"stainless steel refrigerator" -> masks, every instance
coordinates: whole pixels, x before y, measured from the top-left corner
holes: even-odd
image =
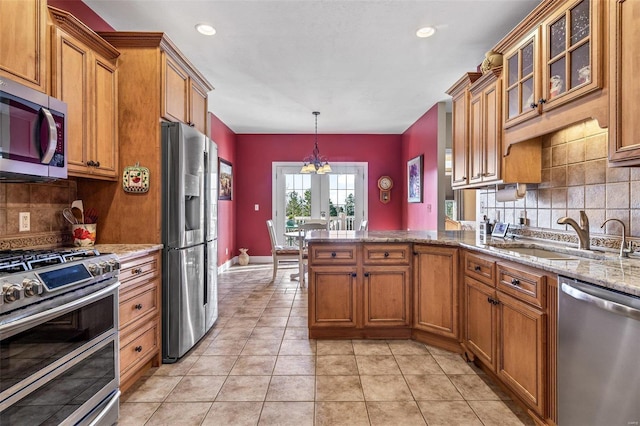
[[[181,123],[162,123],[162,198],[163,279],[162,308],[163,363],[175,362],[197,343],[212,326],[217,316],[217,255],[209,249],[217,245],[216,237],[217,191],[217,149],[213,143],[197,130]],[[215,161],[216,167],[210,168]]]

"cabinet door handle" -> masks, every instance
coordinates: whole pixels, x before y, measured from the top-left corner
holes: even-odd
[[[94,165],[97,169],[98,168],[100,167],[100,162],[98,161],[99,162],[95,162]]]
[[[520,285],[520,281],[516,278],[514,278],[511,280],[511,284],[515,286],[519,286]]]
[[[389,253],[388,252],[384,252],[384,256],[385,258],[389,257]]]
[[[332,258],[335,258],[337,256],[336,252],[332,252],[331,255]]]
[[[135,306],[134,304],[134,308],[137,310],[141,310],[143,308],[142,304],[136,304]]]
[[[353,272],[351,273],[351,277],[355,277],[353,278],[357,277],[357,273]]]
[[[365,277],[369,277],[370,275],[370,273],[369,272],[365,272],[364,275]]]
[[[487,299],[488,303],[494,304],[493,303],[493,301],[491,297],[487,297]]]
[[[461,176],[463,177],[460,179],[465,180],[468,178],[466,176]]]
[[[482,268],[480,267],[482,266],[476,265],[474,268],[475,271],[480,272]]]
[[[134,349],[135,351],[139,353],[140,352],[141,352],[143,348],[141,347],[143,346],[136,346]]]

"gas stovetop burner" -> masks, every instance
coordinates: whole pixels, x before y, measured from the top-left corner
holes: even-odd
[[[119,273],[120,265],[117,255],[101,253],[93,248],[61,248],[50,250],[24,250],[0,251],[0,313],[5,313],[72,290],[108,280],[116,280]]]

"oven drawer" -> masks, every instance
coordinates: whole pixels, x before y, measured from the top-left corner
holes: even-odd
[[[148,279],[149,277],[157,275],[159,271],[159,254],[152,254],[140,257],[130,258],[125,258],[122,262],[119,277],[122,286],[127,286],[131,285],[131,282],[139,282],[140,278]]]
[[[156,354],[159,349],[158,332],[158,324],[156,320],[143,325],[142,332],[125,337],[121,342],[120,355],[120,362],[121,380],[126,373],[137,365],[145,362],[152,358]]]
[[[119,316],[120,330],[143,317],[152,312],[157,313],[158,309],[158,286],[157,279],[132,291],[121,293],[120,297]]]

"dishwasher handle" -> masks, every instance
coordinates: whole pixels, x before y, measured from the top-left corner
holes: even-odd
[[[566,282],[561,282],[561,290],[566,294],[574,298],[596,306],[601,309],[620,315],[640,321],[640,309],[639,309],[594,295],[573,286]]]

